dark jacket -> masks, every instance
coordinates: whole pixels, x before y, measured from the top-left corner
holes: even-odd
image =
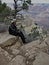
[[[18,32],[18,31],[17,27],[13,24],[12,23],[9,27],[9,34],[12,34],[13,35]]]
[[[16,36],[20,36],[24,44],[26,42],[25,39],[25,38],[22,32],[19,30],[17,28],[14,24],[11,24],[9,27],[9,34]]]

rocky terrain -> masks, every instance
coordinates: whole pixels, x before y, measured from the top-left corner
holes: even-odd
[[[49,65],[49,35],[44,36],[46,35],[44,34],[43,36],[43,31],[39,26],[34,24],[34,22],[32,18],[27,18],[27,15],[25,19],[26,20],[21,20],[24,21],[22,25],[24,26],[22,27],[21,25],[21,28],[24,28],[27,33],[26,32],[27,36],[29,34],[29,36],[32,36],[28,38],[29,40],[32,39],[32,40],[32,41],[25,44],[24,45],[20,37],[17,36],[17,37],[11,35],[10,36],[8,32],[4,32],[0,33],[0,65]],[[32,35],[35,35],[34,38],[36,35],[38,39],[34,40],[33,39],[32,37],[34,36]],[[34,33],[36,34],[30,35],[30,33],[32,33],[33,32]],[[39,33],[35,33],[37,32],[39,32]],[[26,23],[26,27],[25,25]],[[31,31],[32,29],[32,32]],[[39,34],[41,35],[38,35]]]
[[[40,39],[40,35],[39,37],[37,36],[38,39],[34,40],[32,40],[32,41],[25,44],[24,45],[20,37],[16,36],[18,37],[16,37],[8,34],[10,33],[4,31],[7,31],[8,27],[4,24],[1,23],[0,26],[0,65],[49,65],[49,35],[46,35],[46,38],[45,36],[45,32],[43,37],[43,32],[41,31],[43,31],[38,25],[37,27],[33,24],[37,22],[38,24],[39,22],[41,26],[41,23],[44,24],[45,27],[45,24],[48,24],[48,26],[49,29],[49,25],[48,22],[49,24],[49,14],[48,16],[49,12],[49,4],[43,5],[45,4],[40,5],[42,4],[35,4],[37,5],[29,6],[29,11],[23,11],[23,10],[18,13],[20,13],[24,16],[24,20],[23,18],[22,21],[20,17],[18,21],[19,24],[22,23],[23,27],[27,33],[25,34],[29,33],[27,34],[31,33],[31,28],[33,32],[34,30],[33,34],[34,32],[38,32],[38,30],[40,34],[42,34]],[[30,35],[32,36],[27,39],[30,39],[27,41],[31,41],[29,40],[33,39],[33,37],[32,39],[33,35],[37,34],[36,33],[32,35]]]
[[[6,33],[0,33],[0,65],[49,65],[49,36],[45,38],[42,42],[43,43],[39,43],[41,42],[39,39],[28,43],[27,44],[23,44],[20,38],[18,37],[12,36],[7,33],[9,32],[4,32]]]

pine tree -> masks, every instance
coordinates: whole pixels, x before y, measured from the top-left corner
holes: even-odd
[[[28,9],[28,5],[29,4],[31,4],[31,0],[26,0],[28,1],[24,0],[19,0],[24,2],[23,3],[21,10],[22,9]],[[18,11],[17,9],[18,5],[17,7],[17,1],[20,1],[18,0],[14,0],[15,6],[14,4],[15,12],[15,18]],[[20,11],[20,10],[19,9],[19,11]],[[28,4],[27,4],[27,3],[28,3]]]
[[[29,0],[25,1],[29,4],[31,4],[31,0]]]

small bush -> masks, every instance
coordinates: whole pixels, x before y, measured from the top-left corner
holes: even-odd
[[[27,6],[26,2],[24,2],[22,8],[24,9],[28,9],[28,4]]]
[[[40,31],[34,31],[32,35],[33,35],[33,38],[35,38],[40,35],[39,32]]]

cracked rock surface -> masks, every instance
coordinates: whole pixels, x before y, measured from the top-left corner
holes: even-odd
[[[18,37],[14,37],[6,33],[3,34],[3,33],[2,34],[0,34],[0,65],[49,65],[49,37],[46,38],[46,37],[44,41],[42,41],[42,43],[40,44],[40,40],[35,40],[35,41],[30,42],[27,44],[24,45],[22,42],[22,40],[19,38]],[[4,35],[1,37],[1,35]],[[6,39],[4,40],[4,39]],[[2,38],[3,37],[3,38]],[[2,43],[1,43],[2,42]]]

